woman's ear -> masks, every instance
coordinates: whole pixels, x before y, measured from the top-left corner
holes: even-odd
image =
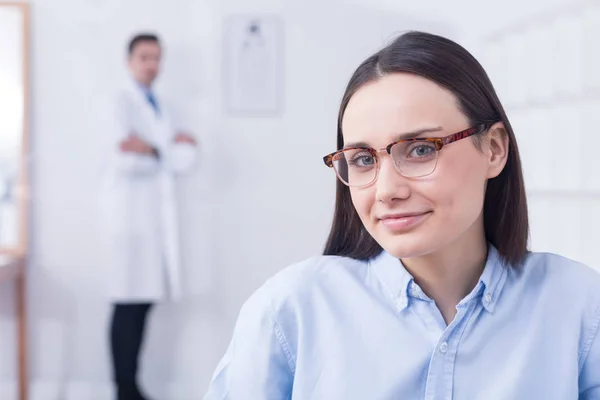
[[[497,177],[502,171],[506,165],[510,146],[508,134],[502,122],[498,122],[491,126],[488,131],[485,141],[486,141],[485,150],[488,157],[488,171],[487,178],[490,179]]]

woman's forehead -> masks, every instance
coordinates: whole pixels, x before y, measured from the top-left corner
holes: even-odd
[[[389,75],[361,87],[351,98],[345,111],[342,121],[342,129],[345,141],[365,140],[374,135],[396,136],[400,133],[441,126],[445,131],[462,128],[468,124],[468,118],[460,111],[456,97],[449,91],[429,80],[415,75],[402,73]]]

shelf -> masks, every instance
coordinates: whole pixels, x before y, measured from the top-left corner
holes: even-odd
[[[600,102],[600,88],[584,88],[583,91],[577,94],[557,93],[554,97],[547,99],[534,99],[521,102],[517,102],[513,103],[509,102],[505,103],[505,108],[509,114],[519,111],[537,109],[550,109],[557,106],[574,105],[595,102]]]
[[[0,256],[0,283],[5,281],[12,280],[20,275],[20,273],[22,270],[22,265],[21,260],[12,257],[6,256]]]
[[[527,196],[544,197],[542,196],[558,198],[579,199],[596,199],[600,200],[600,189],[581,189],[547,188],[534,188],[526,190]]]
[[[487,34],[482,38],[486,41],[491,42],[502,40],[509,34],[521,33],[529,31],[533,27],[543,25],[550,25],[559,19],[583,14],[586,10],[586,8],[595,4],[592,0],[571,0],[568,4],[560,6],[556,6],[544,11],[531,15],[527,15],[510,24],[506,25]]]

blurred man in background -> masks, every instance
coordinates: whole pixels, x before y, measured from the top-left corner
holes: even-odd
[[[110,273],[109,280],[111,297],[114,304],[110,332],[113,373],[119,400],[145,400],[137,382],[138,363],[147,314],[156,302],[180,298],[181,287],[179,243],[176,203],[176,175],[191,170],[196,157],[196,142],[191,135],[177,130],[168,108],[153,91],[153,84],[159,72],[162,51],[159,38],[152,34],[139,34],[132,38],[128,47],[128,66],[132,79],[119,94],[115,103],[114,128],[106,134],[111,136],[103,198],[104,215],[107,219]]]

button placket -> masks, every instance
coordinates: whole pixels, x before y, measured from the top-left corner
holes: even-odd
[[[448,349],[448,343],[445,341],[441,343],[439,347],[439,350],[441,354],[446,354]]]
[[[456,318],[448,327],[437,343],[433,350],[430,363],[425,392],[425,398],[429,399],[446,398],[452,398],[453,385],[453,381],[455,374],[455,364],[460,340],[464,331],[469,323],[470,318],[476,310],[481,308],[481,302],[473,301],[468,303],[466,308],[460,309],[457,314]],[[485,295],[483,300],[485,301]]]

